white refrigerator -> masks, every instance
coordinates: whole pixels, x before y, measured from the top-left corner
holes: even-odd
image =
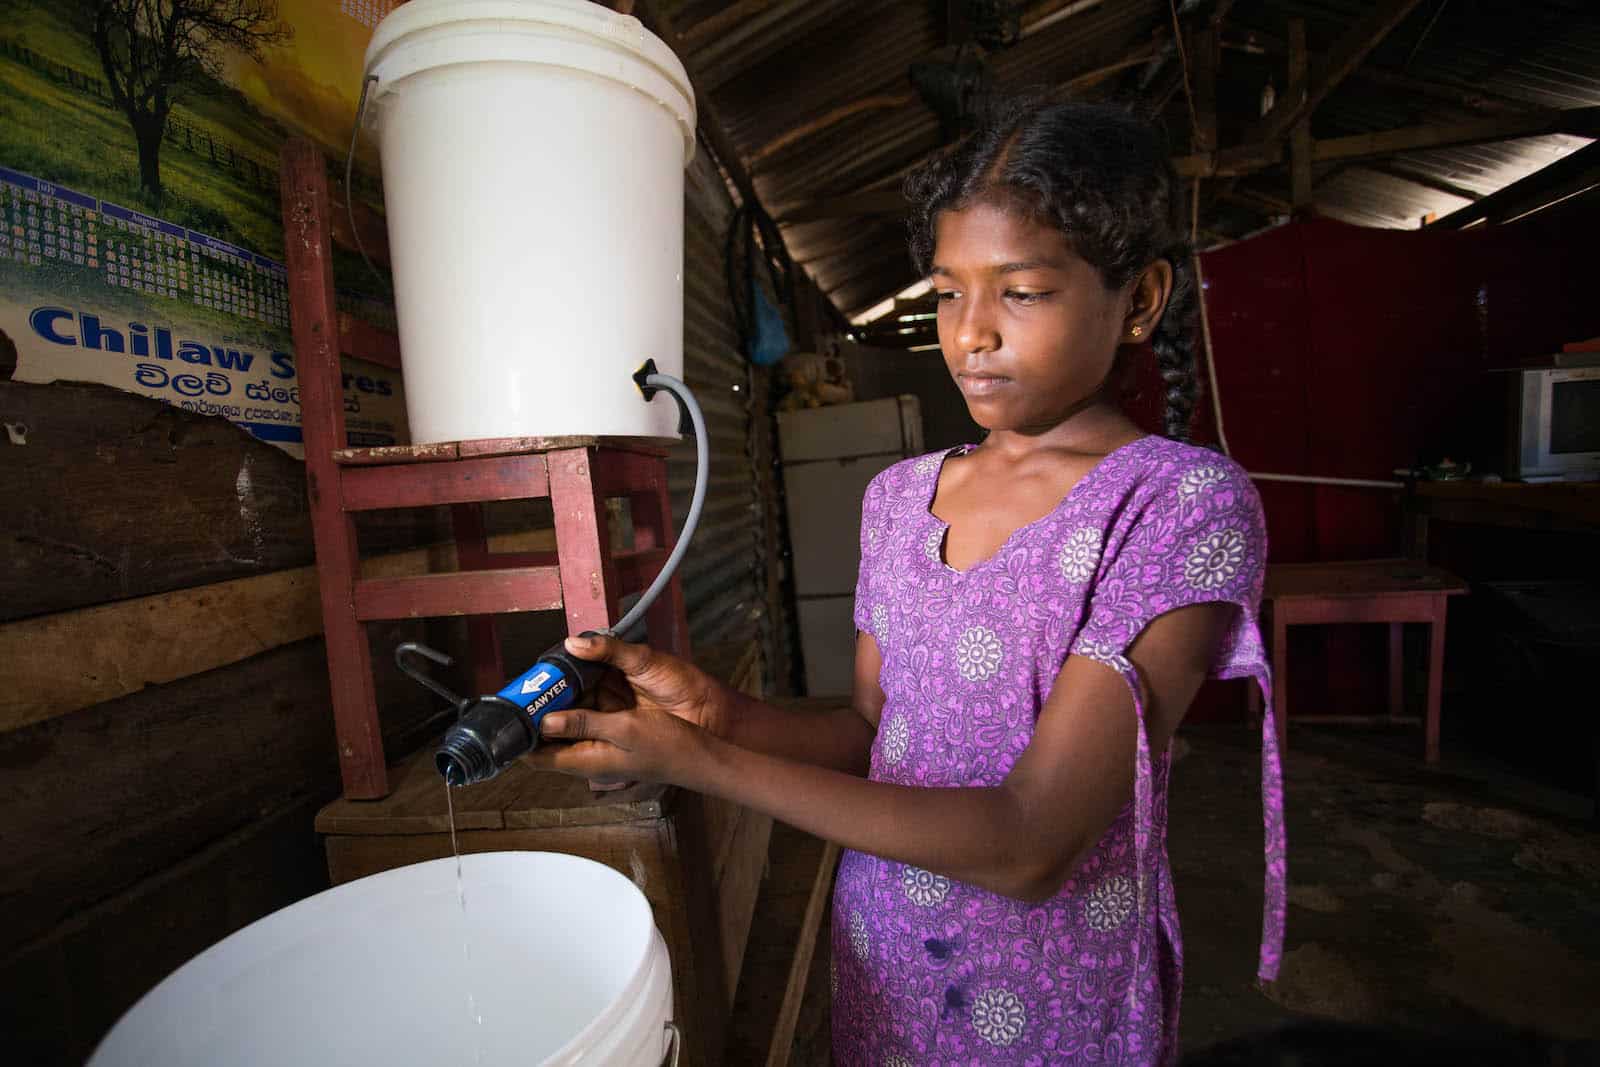
[[[778,426],[803,662],[807,692],[811,696],[848,695],[852,686],[855,639],[853,600],[859,562],[859,534],[862,498],[871,479],[894,463],[923,452],[921,412],[916,396],[904,395],[885,399],[779,413]]]

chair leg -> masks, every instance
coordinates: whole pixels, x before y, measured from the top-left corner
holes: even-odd
[[[1389,685],[1388,710],[1391,718],[1397,718],[1403,715],[1404,710],[1403,659],[1404,631],[1402,623],[1389,623],[1389,655],[1388,678]]]
[[[282,149],[282,204],[292,328],[298,365],[306,473],[340,767],[346,798],[375,800],[388,794],[386,766],[366,629],[355,617],[351,593],[360,569],[355,526],[339,503],[340,474],[331,453],[346,444],[336,322],[338,315],[332,275],[331,211],[325,160],[320,150],[306,139],[291,138]]]
[[[354,523],[347,515],[325,522],[318,538],[318,572],[330,687],[344,796],[351,799],[376,799],[388,795],[386,761],[377,704],[369,642],[364,624],[356,619],[349,593],[359,568]],[[330,534],[326,527],[337,524],[340,528]]]
[[[619,597],[618,582],[611,551],[609,526],[602,498],[597,493],[593,476],[594,457],[590,448],[578,448],[547,452],[563,601],[570,634],[606,628],[616,621]]]
[[[1428,672],[1425,747],[1425,759],[1429,764],[1438,762],[1440,755],[1440,719],[1443,680],[1447,598],[1442,596],[1436,598],[1430,630],[1430,648]]]
[[[479,693],[493,693],[506,681],[494,616],[479,615],[467,617],[470,674],[474,690]],[[489,556],[482,504],[472,503],[452,506],[451,513],[459,570],[488,570],[492,565]]]
[[[649,641],[653,647],[686,659],[690,656],[686,613],[681,581],[672,581],[646,613]],[[637,544],[641,547],[660,547],[670,550],[675,543],[669,497],[665,484],[665,471],[652,490],[631,495],[630,499]]]

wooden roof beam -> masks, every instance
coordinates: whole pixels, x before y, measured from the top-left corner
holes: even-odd
[[[1391,163],[1370,163],[1365,165],[1368,169],[1409,183],[1470,201],[1482,200],[1484,194],[1437,177],[1416,171],[1403,166]]]
[[[1535,111],[1522,114],[1425,125],[1313,141],[1312,162],[1379,158],[1406,152],[1474,144],[1559,133],[1600,138],[1600,105],[1580,108]],[[1238,176],[1273,167],[1285,161],[1282,144],[1250,144],[1211,153],[1177,157],[1173,162],[1181,177]]]
[[[1273,108],[1256,124],[1248,140],[1269,143],[1282,139],[1298,121],[1309,118],[1319,104],[1361,64],[1372,51],[1422,0],[1382,0],[1354,24],[1327,53],[1319,57],[1306,76],[1292,80]]]
[[[900,188],[896,188],[869,191],[800,203],[784,209],[777,219],[781,225],[834,218],[847,218],[878,215],[905,215],[909,206]]]
[[[1469,85],[1431,80],[1368,65],[1357,68],[1350,76],[1351,80],[1422,96],[1481,112],[1507,114],[1524,112],[1537,106],[1526,102],[1490,93]],[[1221,43],[1222,49],[1261,54],[1286,55],[1288,50],[1287,40],[1260,31],[1251,30],[1223,37]]]

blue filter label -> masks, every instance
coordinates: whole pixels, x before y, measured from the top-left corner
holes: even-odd
[[[536,723],[546,713],[564,708],[572,703],[575,693],[571,681],[560,668],[542,659],[533,665],[530,669],[507,684],[497,695],[525,709]]]

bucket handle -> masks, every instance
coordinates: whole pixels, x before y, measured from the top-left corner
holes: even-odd
[[[682,1034],[675,1022],[669,1021],[664,1024],[670,1040],[670,1048],[668,1056],[665,1062],[667,1067],[678,1067],[682,1045]]]
[[[346,160],[344,192],[350,229],[358,250],[362,258],[373,275],[382,285],[384,278],[371,261],[361,239],[360,230],[356,224],[353,204],[354,198],[352,182],[354,158],[367,105],[370,86],[380,80],[378,75],[364,73],[355,121]]]

